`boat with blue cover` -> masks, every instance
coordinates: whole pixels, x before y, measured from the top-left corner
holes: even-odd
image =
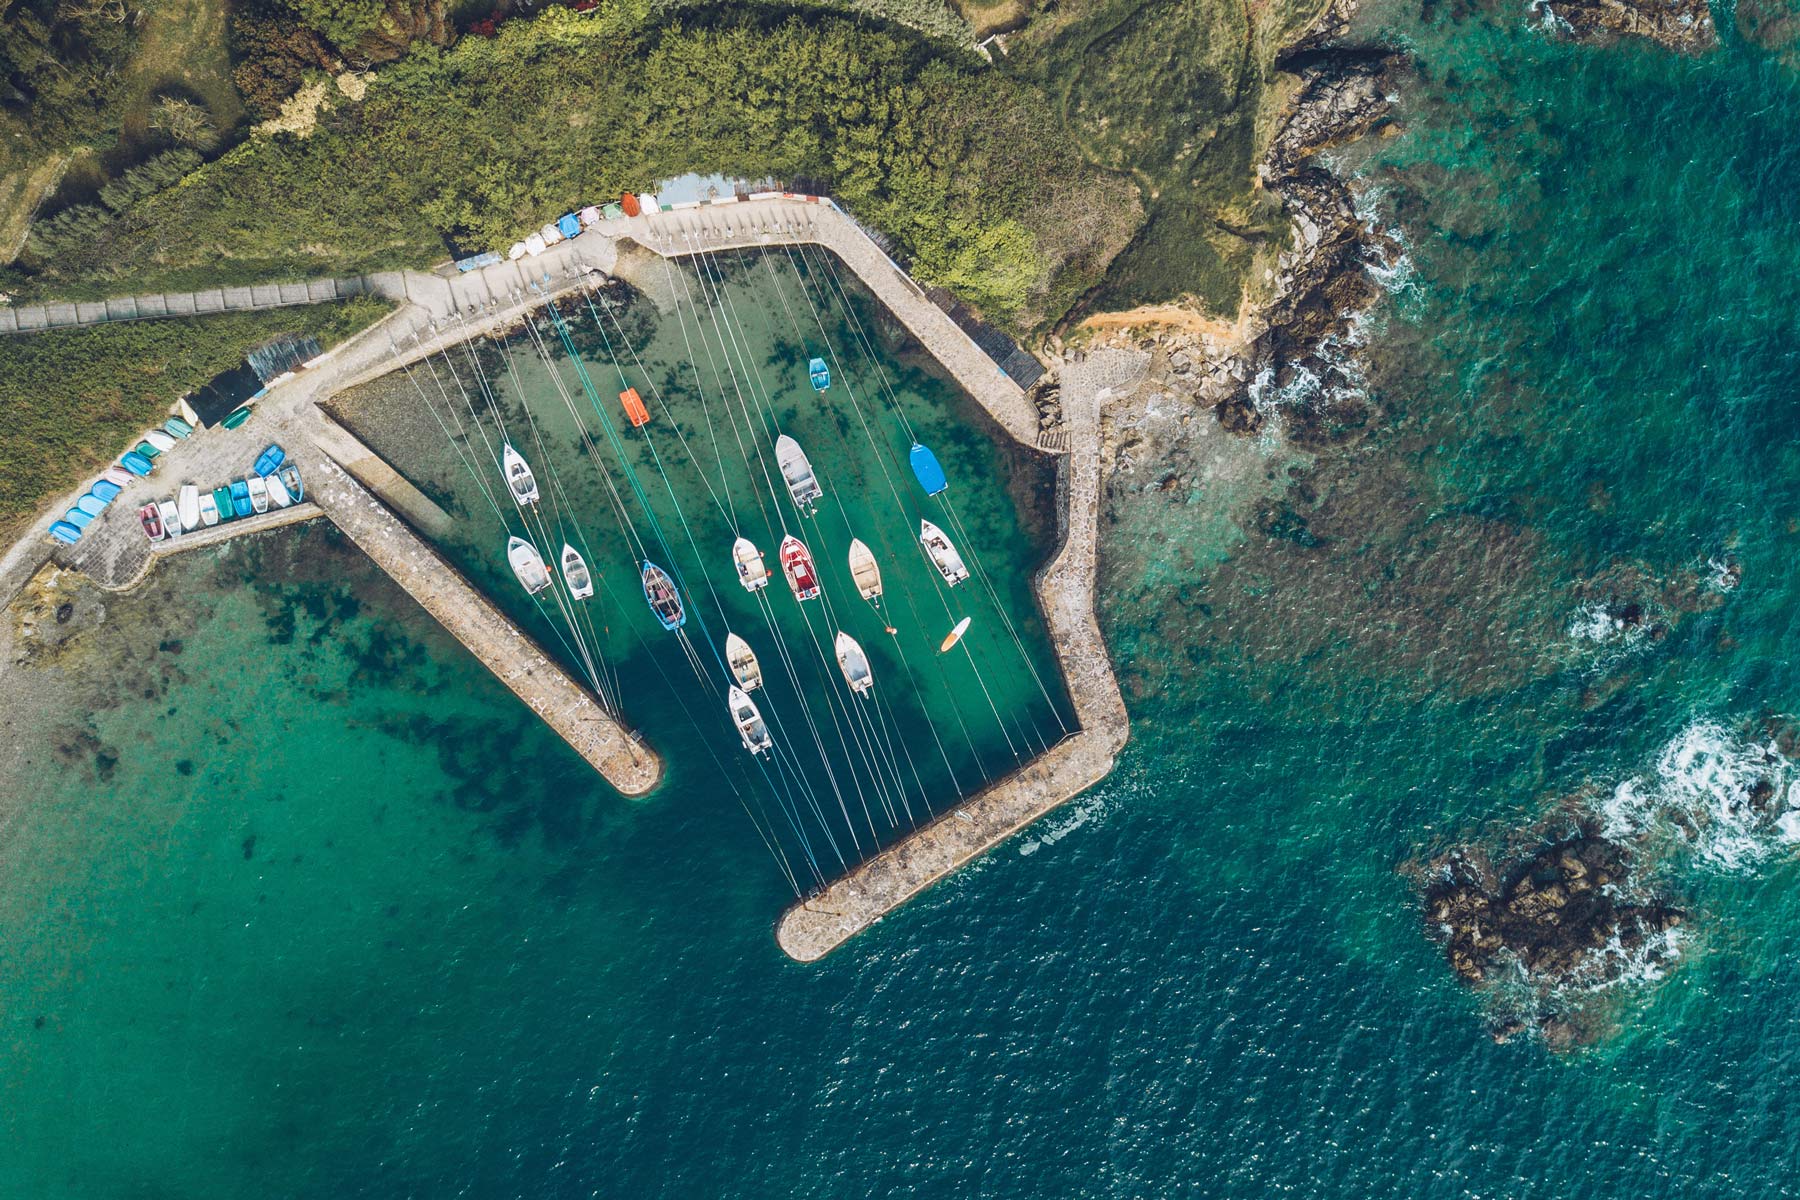
[[[914,442],[909,453],[909,461],[916,478],[927,495],[935,495],[947,489],[947,479],[940,463],[931,450],[922,444]]]
[[[285,459],[285,450],[278,444],[271,443],[256,459],[253,468],[256,475],[265,477],[275,472],[281,465]]]
[[[250,495],[248,484],[242,479],[232,480],[230,487],[230,498],[234,515],[240,518],[250,516],[254,510]]]
[[[63,544],[72,545],[79,541],[82,534],[82,529],[66,521],[58,520],[51,525],[49,530],[50,534]]]
[[[99,516],[106,506],[106,502],[91,493],[81,496],[76,503],[76,508],[91,518]]]
[[[86,512],[77,507],[68,510],[64,515],[63,520],[83,530],[94,520],[94,515]]]
[[[140,477],[147,477],[153,469],[153,465],[150,459],[134,451],[129,451],[119,460],[123,467],[134,475]]]
[[[641,566],[641,579],[645,597],[653,612],[665,630],[673,631],[681,628],[685,622],[685,611],[679,592],[668,572],[646,559]]]
[[[119,495],[122,490],[121,485],[109,479],[103,478],[94,483],[89,492],[104,503],[109,503]]]
[[[812,385],[818,392],[825,392],[831,385],[831,375],[828,365],[824,359],[817,357],[812,357],[809,362],[808,367],[809,377]]]

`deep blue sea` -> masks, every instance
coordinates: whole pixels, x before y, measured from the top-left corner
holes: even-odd
[[[1794,322],[1800,314],[1800,76],[1736,40],[1701,61],[1634,44],[1594,50],[1547,40],[1521,6],[1501,13],[1368,14],[1419,58],[1398,135],[1350,156],[1367,213],[1403,241],[1408,261],[1363,329],[1371,425],[1353,441],[1304,453],[1263,438],[1274,482],[1259,495],[1206,484],[1116,494],[1104,551],[1105,617],[1134,716],[1133,740],[1110,780],[815,967],[785,961],[770,933],[790,890],[739,810],[693,755],[649,801],[620,801],[338,536],[312,527],[177,560],[46,663],[42,741],[0,791],[0,1197],[522,1197],[1782,1196],[1793,1193],[1800,1070],[1800,872],[1787,825],[1747,819],[1738,800],[1771,718],[1799,713],[1800,451]],[[1691,912],[1673,967],[1610,989],[1600,1037],[1571,1053],[1488,1036],[1496,1003],[1458,983],[1424,928],[1410,867],[1456,844],[1497,845],[1559,804],[1653,837],[1646,864]],[[1627,600],[1661,632],[1609,618]]]

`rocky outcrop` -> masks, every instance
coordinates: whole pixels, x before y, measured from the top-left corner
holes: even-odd
[[[1644,37],[1674,52],[1700,55],[1717,49],[1719,42],[1708,0],[1534,0],[1533,9],[1558,31],[1577,41],[1607,43],[1624,36]]]

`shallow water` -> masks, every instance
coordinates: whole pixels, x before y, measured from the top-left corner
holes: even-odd
[[[1792,644],[1800,503],[1794,433],[1796,78],[1737,45],[1700,64],[1629,45],[1605,52],[1553,45],[1515,19],[1393,16],[1427,70],[1400,137],[1357,166],[1408,243],[1414,271],[1371,335],[1379,433],[1293,465],[1315,498],[1243,499],[1230,528],[1160,491],[1117,497],[1107,554],[1108,632],[1123,662],[1135,739],[1109,782],[814,968],[786,963],[768,934],[787,887],[705,763],[677,756],[673,783],[644,802],[619,802],[402,597],[322,528],[177,561],[142,598],[109,601],[109,628],[144,630],[114,690],[148,698],[74,708],[9,794],[31,790],[4,834],[0,940],[0,1195],[534,1196],[1789,1195],[1792,1098],[1800,1084],[1800,875],[1779,835],[1759,830],[1749,858],[1672,851],[1659,861],[1696,919],[1672,973],[1619,992],[1613,1033],[1587,1052],[1559,1058],[1529,1038],[1493,1045],[1482,1012],[1424,935],[1404,864],[1468,839],[1493,842],[1567,797],[1615,800],[1622,785],[1681,804],[1705,803],[1761,716],[1800,707]],[[1655,640],[1596,624],[1593,605],[1638,597],[1668,631]],[[183,624],[180,653],[155,649],[163,622]],[[1728,557],[1743,577],[1726,591],[1708,563]]]

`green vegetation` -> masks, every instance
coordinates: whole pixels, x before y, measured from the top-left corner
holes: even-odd
[[[163,419],[174,399],[241,363],[249,350],[283,333],[311,334],[327,348],[374,322],[389,309],[385,301],[361,296],[341,303],[268,311],[107,325],[0,338],[0,409],[7,417],[0,425],[0,529],[14,527],[37,511],[47,497],[67,491],[123,450],[137,433]]]

